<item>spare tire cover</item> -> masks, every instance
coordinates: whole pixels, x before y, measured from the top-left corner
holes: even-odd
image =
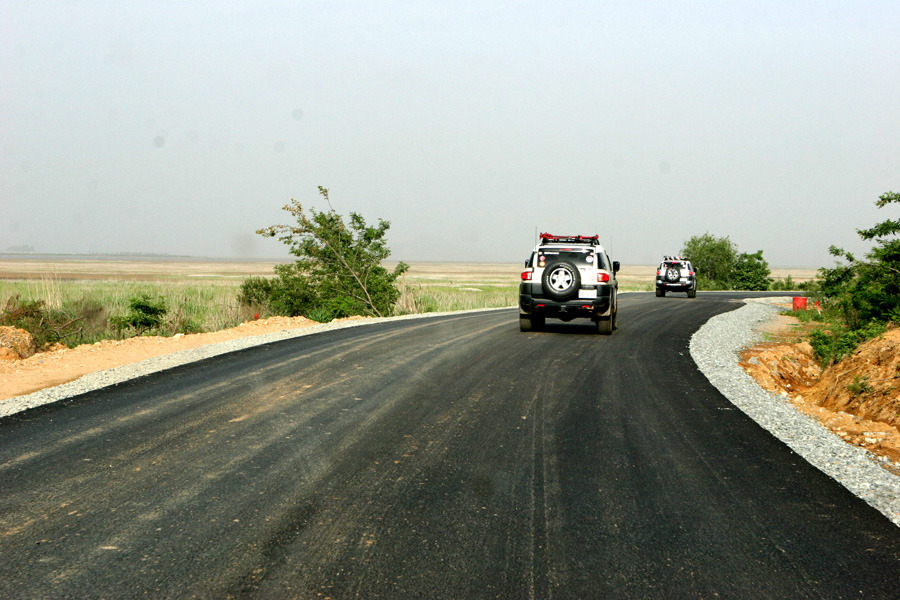
[[[574,296],[580,287],[580,274],[577,268],[570,261],[561,261],[551,264],[546,267],[542,276],[542,289],[547,296],[558,301],[564,301]]]

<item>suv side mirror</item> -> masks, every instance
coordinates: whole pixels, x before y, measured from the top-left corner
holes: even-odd
[[[613,272],[616,273],[619,271],[620,267],[620,262],[618,261],[613,261]]]

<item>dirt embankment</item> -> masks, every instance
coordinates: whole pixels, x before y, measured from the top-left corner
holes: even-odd
[[[740,364],[765,389],[784,395],[801,410],[814,417],[848,442],[890,459],[895,464],[889,469],[900,475],[900,328],[891,328],[883,335],[860,346],[853,355],[823,369],[816,363],[811,346],[804,342],[763,343],[745,350]],[[782,332],[791,324],[781,317]]]

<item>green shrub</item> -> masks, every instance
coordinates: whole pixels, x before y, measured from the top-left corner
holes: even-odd
[[[401,294],[395,282],[409,267],[400,261],[390,272],[381,263],[391,255],[384,239],[390,224],[380,219],[377,226],[369,226],[358,213],[350,213],[349,224],[330,205],[328,190],[320,186],[319,193],[331,210],[321,212],[305,208],[294,200],[283,208],[296,219],[296,226],[277,225],[256,231],[260,235],[279,238],[297,259],[293,264],[275,266],[277,278],[267,284],[257,279],[247,280],[242,287],[241,303],[257,302],[275,314],[309,316],[315,314],[318,319],[343,317],[355,315],[386,316],[393,313]]]
[[[271,279],[259,277],[250,277],[241,284],[238,295],[238,302],[241,304],[254,307],[266,307],[268,304],[272,295],[273,287],[273,282]]]
[[[47,309],[43,300],[23,300],[17,295],[9,298],[0,316],[0,325],[11,326],[28,331],[35,339],[39,346],[65,341],[67,337],[74,335],[78,332],[78,325],[83,319],[66,311]]]
[[[791,275],[789,274],[782,280],[773,280],[770,285],[769,289],[775,291],[791,291],[800,289],[798,285],[794,281]]]
[[[875,241],[876,245],[866,256],[867,260],[859,260],[853,254],[835,246],[830,247],[831,254],[848,262],[829,269],[820,269],[820,279],[817,283],[817,291],[841,312],[845,324],[852,329],[861,327],[873,320],[886,322],[900,318],[900,238],[896,237],[900,232],[900,219],[888,219],[867,230],[857,230],[859,237],[866,241]],[[892,203],[900,203],[900,194],[889,192],[880,197],[876,204],[880,208]]]
[[[167,310],[164,297],[159,296],[155,298],[146,293],[129,299],[129,310],[126,315],[113,317],[110,320],[114,327],[121,332],[127,329],[132,329],[139,335],[158,329],[162,326]]]
[[[763,257],[763,251],[760,250],[755,253],[740,253],[732,266],[731,281],[732,287],[737,290],[763,291],[768,290],[771,283],[769,278],[770,270],[767,262]]]
[[[738,257],[736,245],[727,237],[716,237],[708,233],[701,235],[696,235],[687,240],[681,250],[681,255],[689,258],[698,273],[698,284],[705,290],[729,289],[734,265]]]
[[[858,329],[835,328],[815,331],[810,334],[810,343],[819,361],[823,364],[827,364],[840,361],[844,357],[851,355],[860,344],[882,334],[886,329],[886,324],[872,321],[865,326]]]
[[[308,319],[321,323],[327,323],[334,319],[334,313],[328,308],[319,306],[311,309],[306,316]]]
[[[738,253],[737,246],[727,237],[717,237],[707,233],[701,235],[696,235],[685,241],[680,254],[690,259],[696,271],[699,289],[710,290],[740,290],[763,291],[769,289],[771,281],[769,277],[770,271],[768,264],[764,259],[762,250],[752,253]]]
[[[866,241],[876,241],[875,247],[866,255],[866,260],[857,259],[853,254],[835,246],[830,247],[831,255],[847,260],[831,268],[820,269],[818,278],[808,286],[811,294],[820,299],[822,305],[839,325],[831,333],[819,332],[812,341],[815,349],[830,360],[837,360],[851,353],[858,344],[883,332],[889,322],[900,322],[900,237],[900,219],[888,219],[867,230],[857,230],[859,237]],[[900,203],[900,194],[889,192],[882,195],[875,204],[881,208],[893,203]]]
[[[855,396],[856,396],[873,391],[867,375],[856,375],[851,383],[847,385],[847,389]]]

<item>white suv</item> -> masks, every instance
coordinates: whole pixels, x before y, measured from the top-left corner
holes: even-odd
[[[689,298],[696,298],[697,286],[696,270],[687,258],[675,256],[665,256],[663,261],[657,269],[656,282],[656,297],[663,297],[668,292],[686,292]]]
[[[599,243],[599,236],[557,236],[542,232],[539,242],[525,264],[526,268],[521,275],[519,301],[520,329],[525,332],[543,327],[547,317],[570,321],[575,318],[589,318],[596,323],[599,334],[610,335],[616,327],[618,283],[616,277],[620,265],[618,261],[611,261],[606,251]]]

